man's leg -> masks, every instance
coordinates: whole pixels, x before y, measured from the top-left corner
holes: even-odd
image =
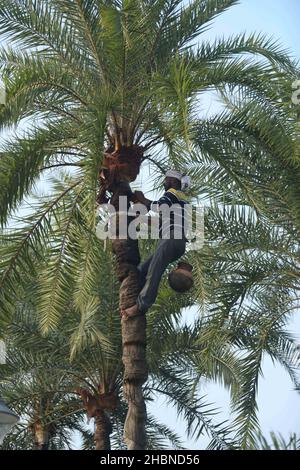
[[[153,254],[152,254],[143,262],[140,263],[137,269],[141,275],[141,282],[144,287],[144,283],[145,284],[148,271],[150,265],[153,257]]]
[[[139,313],[145,313],[155,301],[157,294],[161,278],[168,265],[182,256],[185,250],[185,242],[182,240],[172,240],[161,240],[156,250],[153,255],[149,265],[145,284],[138,297],[136,305],[130,308],[125,310],[125,316],[133,316]]]
[[[153,254],[152,254],[144,261],[139,264],[137,268],[140,274],[139,280],[140,288],[141,289],[143,288],[146,282],[146,278],[151,261],[153,257]],[[124,310],[120,312],[120,316],[123,317],[124,315]],[[137,311],[138,311],[136,304],[135,306]],[[129,308],[132,309],[132,307]]]

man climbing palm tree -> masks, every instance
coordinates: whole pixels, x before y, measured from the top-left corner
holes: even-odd
[[[145,314],[155,301],[157,294],[161,278],[168,265],[181,257],[185,252],[187,239],[186,238],[187,228],[185,214],[185,206],[187,203],[187,196],[183,193],[189,186],[189,177],[183,175],[179,171],[173,170],[168,170],[164,182],[165,194],[157,201],[151,201],[144,196],[143,192],[139,191],[135,191],[135,200],[140,203],[144,204],[148,210],[158,208],[160,213],[159,232],[160,241],[155,252],[151,255],[142,263],[138,267],[142,279],[143,287],[138,297],[135,305],[121,311],[121,315],[125,319],[141,314]],[[166,211],[160,209],[164,207],[170,209]]]

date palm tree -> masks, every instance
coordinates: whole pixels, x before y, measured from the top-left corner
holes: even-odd
[[[77,300],[83,306],[86,302],[85,294],[93,283],[92,277],[85,274],[94,261],[94,247],[89,238],[77,238],[73,224],[75,217],[84,217],[91,238],[96,225],[95,204],[99,174],[101,173],[99,202],[106,201],[109,196],[118,211],[119,196],[125,196],[129,205],[130,191],[128,183],[135,179],[143,162],[151,162],[158,174],[172,162],[184,167],[205,158],[226,164],[223,146],[223,133],[212,146],[211,141],[205,142],[208,122],[198,119],[197,114],[204,91],[215,90],[231,95],[234,90],[242,90],[244,101],[256,100],[262,106],[276,107],[283,71],[290,73],[295,65],[275,42],[261,35],[241,36],[217,40],[212,44],[201,41],[197,47],[193,44],[216,16],[235,4],[236,0],[193,0],[187,6],[182,0],[20,0],[0,0],[0,38],[10,43],[0,49],[1,74],[6,87],[7,103],[1,108],[0,119],[2,129],[21,125],[17,132],[3,144],[0,161],[0,215],[2,225],[24,199],[43,173],[58,167],[75,169],[72,178],[66,178],[63,185],[54,185],[53,197],[33,215],[25,235],[24,230],[15,235],[15,248],[10,259],[4,258],[0,301],[2,321],[9,319],[13,305],[13,293],[20,279],[20,271],[29,273],[37,255],[36,243],[43,244],[49,237],[52,222],[59,207],[67,206],[67,213],[59,228],[60,234],[55,240],[51,261],[44,274],[46,281],[41,292],[41,324],[44,334],[56,327],[67,303],[72,266],[68,254],[72,245],[81,244],[83,263],[75,283],[78,291]],[[128,404],[128,411],[124,432],[125,443],[130,450],[145,448],[146,410],[142,387],[147,378],[146,349],[146,318],[141,316],[129,322],[122,322],[123,363],[124,367],[123,391]],[[126,308],[135,301],[139,291],[139,285],[136,267],[140,259],[137,240],[114,240],[113,250],[116,255],[118,277],[120,281],[120,308]],[[224,118],[225,137],[231,133]],[[163,158],[157,153],[163,147]]]
[[[205,430],[212,437],[210,448],[217,449],[240,448],[255,448],[257,432],[259,428],[256,399],[263,358],[266,354],[285,367],[296,385],[297,379],[294,363],[295,345],[294,340],[286,329],[286,322],[296,305],[290,291],[296,290],[297,285],[292,275],[293,263],[292,251],[293,241],[265,221],[258,221],[248,213],[228,210],[219,211],[215,208],[207,213],[206,227],[209,232],[209,240],[200,253],[188,253],[186,258],[194,264],[196,288],[187,295],[179,296],[171,292],[165,278],[157,300],[148,315],[147,330],[149,379],[143,390],[146,402],[150,404],[155,395],[166,397],[184,419],[189,435],[199,439]],[[95,250],[98,269],[90,299],[86,298],[84,310],[71,309],[70,290],[67,295],[69,307],[65,305],[64,314],[57,329],[45,337],[40,334],[39,323],[44,320],[39,311],[40,300],[36,289],[26,281],[24,290],[14,300],[18,308],[4,334],[14,348],[9,350],[7,368],[1,368],[1,395],[19,414],[28,416],[5,443],[8,448],[27,448],[32,446],[34,437],[37,449],[70,446],[74,430],[79,431],[83,438],[85,448],[107,449],[111,444],[113,448],[123,448],[121,436],[126,416],[125,404],[120,396],[122,371],[121,356],[121,331],[116,312],[118,300],[117,280],[114,276],[112,263],[102,261],[111,257],[111,250],[104,250],[96,240]],[[204,381],[219,382],[229,389],[235,417],[230,424],[221,427],[215,424],[209,407],[204,405],[202,386]],[[180,448],[180,441],[173,432],[150,416],[146,426],[148,449],[164,447],[167,438],[173,447]],[[104,398],[99,385],[107,391],[114,390],[119,398],[118,408],[110,416],[96,405]],[[182,308],[198,306],[202,313],[186,325],[180,325]],[[82,421],[85,413],[96,422],[95,434],[84,428]],[[1,252],[1,256],[12,255],[8,244]],[[36,275],[40,278],[43,271],[35,262]],[[47,265],[52,261],[48,253],[42,263]],[[7,244],[13,243],[15,234],[11,233],[11,240],[6,236]],[[148,252],[148,241],[140,247]],[[39,282],[39,289],[46,280],[44,276]],[[53,245],[57,232],[52,239]]]
[[[85,449],[105,450],[112,448],[123,449],[122,432],[126,416],[126,407],[121,395],[122,376],[123,370],[121,359],[121,330],[118,318],[115,314],[118,298],[117,279],[109,271],[114,266],[99,263],[98,298],[95,291],[84,311],[74,311],[74,306],[65,309],[65,314],[58,328],[45,337],[40,331],[39,304],[37,279],[27,280],[25,290],[20,290],[15,298],[16,309],[4,335],[7,348],[7,363],[0,368],[0,391],[5,400],[21,417],[20,423],[6,439],[2,448],[48,450],[71,448],[74,444],[74,432],[79,433]],[[197,371],[197,364],[190,360],[197,336],[197,326],[190,328],[176,324],[167,326],[166,321],[170,313],[167,308],[179,319],[181,310],[189,300],[182,297],[180,303],[174,294],[168,301],[168,307],[161,305],[162,317],[150,322],[148,328],[150,382],[143,388],[147,403],[153,401],[155,393],[167,398],[177,409],[187,425],[187,431],[200,437],[204,429],[211,437],[211,447],[215,449],[225,449],[233,447],[233,442],[227,435],[227,428],[217,424],[211,415],[216,413],[194,394],[194,382]],[[146,423],[147,449],[183,448],[179,437],[159,419],[150,415]],[[238,368],[232,357],[221,359],[228,369]],[[94,420],[95,428],[94,433],[84,425],[84,416]],[[37,277],[41,275],[41,268],[35,265]],[[109,250],[101,256],[111,256]],[[47,264],[50,260],[46,257],[43,262]]]

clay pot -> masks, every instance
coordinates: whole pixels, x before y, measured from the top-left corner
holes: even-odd
[[[184,262],[179,262],[177,268],[170,272],[168,279],[170,287],[177,292],[181,293],[186,292],[191,289],[194,283],[192,271],[193,267],[188,263]]]

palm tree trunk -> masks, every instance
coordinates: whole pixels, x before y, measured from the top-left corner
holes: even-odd
[[[43,426],[41,422],[40,421],[36,421],[34,425],[34,449],[37,450],[49,450],[49,443],[50,441],[49,436],[49,432],[46,426]]]
[[[142,387],[148,376],[148,370],[146,360],[146,320],[145,316],[139,316],[126,321],[122,319],[122,334],[123,354],[122,359],[124,366],[123,391],[124,397],[128,403],[128,410],[124,428],[124,440],[128,450],[142,450],[146,448],[146,434],[145,430],[146,420],[146,409]],[[125,309],[135,304],[140,290],[139,275],[137,269],[140,259],[138,241],[130,238],[113,240],[113,250],[116,256],[117,270],[117,276],[121,282],[120,291],[120,307]],[[125,190],[122,194],[122,187],[114,195],[112,200],[116,209],[118,210],[117,196],[122,195],[128,195]]]
[[[95,422],[95,432],[94,436],[95,444],[95,450],[111,450],[110,436],[112,429],[110,421],[108,417],[105,412],[106,411],[101,410],[97,410],[94,418]]]
[[[124,396],[128,403],[128,410],[124,428],[124,440],[127,446],[128,450],[144,450],[146,447],[146,433],[145,428],[147,416],[146,411],[146,406],[144,401],[142,385],[147,379],[148,373],[146,359],[146,341],[145,337],[146,323],[145,317],[140,317],[131,320],[131,324],[123,322],[122,328],[123,346],[123,355],[122,359],[125,368],[124,372],[123,389]]]

